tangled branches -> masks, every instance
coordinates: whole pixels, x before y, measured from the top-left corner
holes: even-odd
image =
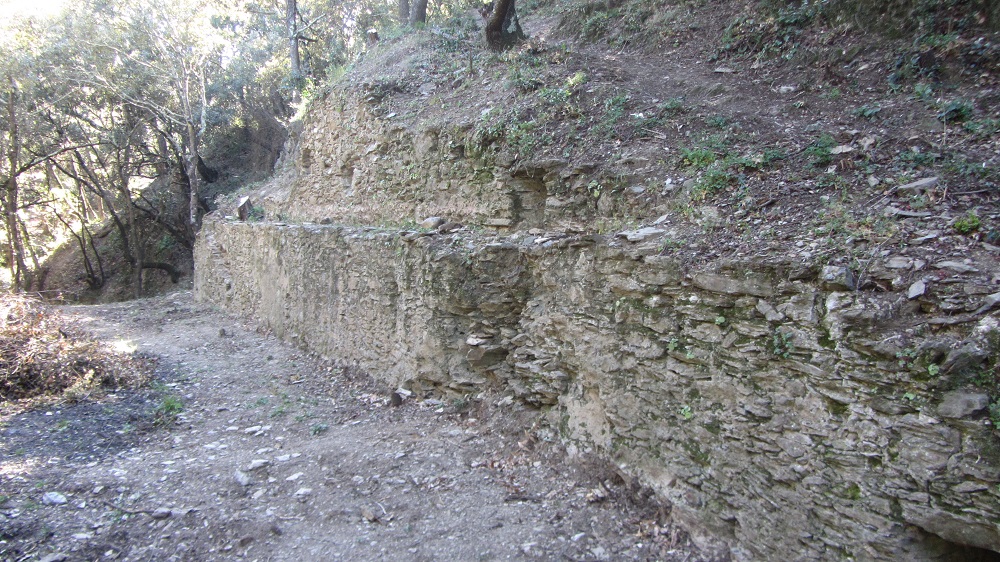
[[[59,313],[36,299],[17,294],[1,294],[0,299],[0,402],[41,397],[60,397],[69,401],[81,400],[98,390],[135,386],[148,380],[149,363],[130,354],[116,352],[98,342],[68,333],[65,320]]]

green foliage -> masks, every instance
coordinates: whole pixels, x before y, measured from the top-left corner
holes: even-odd
[[[829,165],[832,161],[832,154],[831,150],[836,144],[835,139],[830,135],[824,133],[814,140],[804,151],[809,158],[812,165],[816,167],[821,167]]]
[[[793,353],[795,348],[792,334],[787,332],[776,329],[772,335],[772,344],[771,348],[772,352],[775,356],[787,359]]]
[[[315,423],[310,428],[310,435],[317,436],[323,434],[329,430],[329,425],[325,423]]]
[[[619,94],[604,101],[604,122],[612,124],[620,120],[624,117],[630,98],[627,94]]]
[[[905,369],[909,368],[914,363],[918,356],[917,350],[910,348],[906,348],[895,353],[899,367]]]
[[[1000,428],[1000,401],[989,404],[988,410],[989,415],[992,425],[996,428]]]
[[[990,118],[986,118],[978,120],[970,120],[965,122],[963,126],[967,131],[980,138],[992,138],[1000,134],[1000,119]]]
[[[632,0],[627,2],[611,3],[584,3],[573,5],[563,19],[563,25],[592,40],[603,40],[612,45],[620,46],[657,44],[666,41],[676,33],[673,25],[678,16],[677,11],[657,0]]]
[[[679,414],[680,414],[684,420],[690,420],[694,417],[694,413],[690,405],[685,405],[679,410]]]
[[[157,242],[155,249],[156,254],[162,254],[167,252],[171,250],[176,247],[176,241],[174,237],[168,233],[165,233]]]
[[[854,112],[855,116],[859,117],[864,119],[871,120],[878,115],[881,111],[881,107],[877,104],[873,105],[867,105],[867,104],[857,108]]]
[[[905,168],[912,169],[925,168],[935,165],[941,157],[940,153],[932,152],[923,152],[916,149],[909,149],[901,152],[897,157],[901,165]]]
[[[981,225],[981,221],[979,216],[974,210],[970,210],[962,217],[956,220],[952,226],[955,231],[960,234],[967,235],[979,229]]]
[[[694,186],[693,195],[695,199],[703,199],[713,192],[723,190],[733,185],[738,181],[738,177],[733,173],[726,169],[721,167],[712,167],[704,172],[696,181]]]
[[[697,147],[689,149],[685,148],[680,149],[682,161],[686,166],[696,169],[704,169],[716,161],[716,156],[714,151],[704,148]]]
[[[183,402],[176,396],[172,395],[168,395],[163,397],[154,411],[154,421],[159,425],[169,425],[175,422],[178,416],[184,410]]]
[[[959,99],[960,100],[954,100],[945,105],[937,115],[938,119],[946,123],[960,123],[968,121],[972,118],[974,111],[973,106],[967,101]]]
[[[930,84],[924,83],[918,83],[914,85],[914,95],[919,99],[924,101],[928,101],[932,99],[934,93],[933,88]]]

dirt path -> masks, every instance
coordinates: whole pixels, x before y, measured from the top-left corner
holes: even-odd
[[[80,326],[100,338],[133,346],[159,360],[152,390],[122,393],[101,401],[3,416],[0,425],[0,560],[344,560],[644,559],[703,560],[681,533],[664,523],[667,514],[640,503],[611,472],[568,460],[560,446],[547,441],[545,431],[526,432],[517,420],[531,418],[495,395],[473,404],[409,400],[397,408],[367,377],[325,365],[206,306],[193,302],[189,292],[122,304],[67,308],[65,312]],[[163,423],[164,415],[182,407],[175,421]]]

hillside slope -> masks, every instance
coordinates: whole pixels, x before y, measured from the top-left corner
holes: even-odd
[[[521,48],[499,55],[481,51],[474,32],[451,28],[407,35],[382,43],[315,102],[277,176],[259,195],[272,219],[405,226],[435,215],[504,232],[533,228],[607,233],[657,221],[671,225],[670,244],[692,250],[692,259],[775,254],[809,263],[861,266],[895,242],[924,237],[935,252],[989,262],[980,240],[996,246],[1000,109],[997,72],[1000,47],[987,36],[928,34],[914,44],[863,35],[851,26],[798,28],[773,19],[756,22],[736,10],[743,5],[722,3],[723,8],[671,9],[643,25],[661,30],[661,48],[615,47],[573,33],[587,10],[524,19],[533,39]]]

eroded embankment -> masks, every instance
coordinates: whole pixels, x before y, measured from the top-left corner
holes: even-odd
[[[998,330],[996,318],[981,313],[943,319],[921,314],[921,299],[942,299],[959,284],[908,300],[906,293],[849,291],[836,273],[780,264],[723,263],[701,268],[687,267],[656,239],[580,235],[486,237],[463,233],[445,235],[330,226],[209,221],[200,235],[196,251],[196,296],[232,310],[255,315],[281,336],[317,352],[358,365],[393,388],[469,393],[491,385],[541,409],[575,446],[593,448],[655,488],[673,507],[673,515],[706,543],[718,540],[738,559],[766,559],[778,551],[797,559],[967,559],[984,554],[961,545],[1000,551],[1000,440],[987,420],[990,398],[982,378],[992,370]]]

